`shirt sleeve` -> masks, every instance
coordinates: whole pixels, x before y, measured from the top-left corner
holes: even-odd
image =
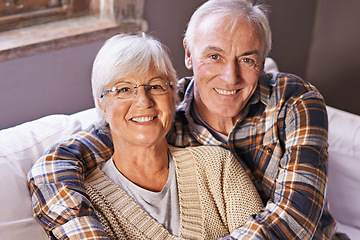
[[[56,227],[52,230],[52,234],[51,238],[54,239],[89,239],[94,240],[96,239],[107,240],[109,239],[102,227],[100,222],[95,218],[84,216],[82,217],[79,217],[71,219],[65,223]]]
[[[28,175],[28,183],[33,205],[33,213],[35,218],[45,230],[51,239],[84,239],[80,236],[92,236],[85,239],[104,239],[105,233],[98,221],[95,213],[85,191],[84,182],[85,177],[102,162],[109,159],[113,152],[112,142],[107,135],[91,126],[87,131],[84,131],[74,135],[66,141],[53,145],[35,164],[31,169]]]
[[[304,93],[298,98],[288,102],[284,109],[284,126],[279,128],[278,136],[283,139],[284,149],[284,155],[279,159],[278,170],[278,174],[275,180],[275,187],[273,191],[272,196],[261,211],[250,217],[246,224],[241,227],[234,230],[230,235],[222,239],[312,239],[317,231],[322,234],[319,224],[325,202],[324,195],[327,182],[327,138],[328,134],[327,129],[327,115],[325,105],[321,95],[315,90]],[[323,234],[320,239],[328,239]]]

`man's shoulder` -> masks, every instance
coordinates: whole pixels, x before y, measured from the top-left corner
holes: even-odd
[[[271,96],[276,92],[277,95],[287,99],[295,97],[303,96],[301,95],[312,93],[320,96],[320,94],[316,87],[311,84],[295,74],[278,72],[279,73],[268,73],[264,74],[261,81],[265,85],[270,88]]]
[[[100,150],[112,148],[113,144],[111,138],[109,134],[96,127],[92,124],[88,129],[78,132],[74,134],[67,139],[54,145],[49,149],[48,153],[54,152],[58,152],[58,153],[62,152],[73,151],[81,152],[86,151],[93,151],[97,149]]]

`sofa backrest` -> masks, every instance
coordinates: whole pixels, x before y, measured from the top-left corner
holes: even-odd
[[[359,229],[360,233],[360,205],[357,204],[360,198],[360,116],[353,114],[331,107],[327,107],[329,123],[329,154],[328,165],[329,169],[328,176],[328,186],[327,195],[329,202],[330,211],[337,221],[343,224]]]

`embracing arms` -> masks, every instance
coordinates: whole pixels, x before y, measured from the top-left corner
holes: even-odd
[[[66,239],[92,237],[91,239],[107,239],[106,235],[99,222],[86,195],[84,185],[84,178],[102,162],[109,159],[113,152],[112,143],[107,135],[91,127],[87,130],[74,135],[68,140],[62,143],[56,144],[49,149],[47,153],[40,158],[31,169],[28,175],[28,182],[33,204],[33,212],[36,219],[44,228],[49,236],[53,239]]]
[[[256,215],[251,217],[245,225],[235,230],[230,236],[235,239],[327,239],[331,234],[334,221],[325,208],[325,193],[327,182],[327,139],[328,135],[327,128],[327,115],[324,100],[318,91],[310,85],[288,77],[285,81],[295,81],[284,85],[283,97],[287,94],[286,101],[282,101],[263,115],[272,120],[263,124],[266,130],[260,144],[252,146],[249,151],[252,155],[250,167],[259,191],[266,207]],[[272,96],[277,95],[273,92]]]

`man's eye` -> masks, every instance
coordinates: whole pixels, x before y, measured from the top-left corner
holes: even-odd
[[[250,58],[244,58],[240,60],[242,61],[241,62],[245,63],[254,64],[255,64],[255,60],[254,60]]]
[[[210,58],[214,60],[215,60],[219,59],[219,55],[215,54],[211,54],[213,55],[210,55]]]

